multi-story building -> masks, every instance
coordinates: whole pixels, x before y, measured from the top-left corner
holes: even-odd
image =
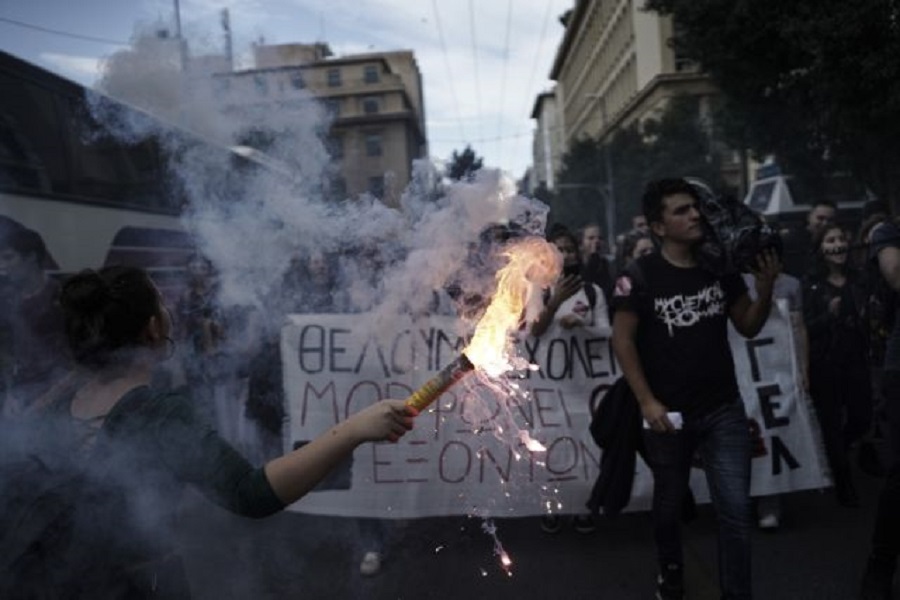
[[[563,151],[562,127],[555,91],[543,92],[537,96],[531,115],[536,122],[532,148],[533,166],[530,172],[530,186],[532,190],[543,187],[551,191],[555,190],[556,175],[560,168]]]
[[[675,31],[671,17],[644,10],[642,0],[576,0],[574,8],[562,19],[566,28],[549,76],[557,82],[556,94],[561,122],[562,147],[564,152],[578,138],[584,136],[605,139],[615,129],[659,115],[673,96],[690,95],[701,98],[701,110],[708,110],[710,100],[718,93],[708,76],[701,72],[695,64],[678,55],[670,43]],[[736,153],[730,153],[723,169],[723,177],[736,188],[742,186],[741,168]]]
[[[329,135],[329,146],[339,170],[336,180],[337,195],[353,197],[368,191],[390,205],[396,205],[402,191],[411,180],[413,160],[427,155],[424,104],[421,76],[412,51],[379,52],[334,58],[326,44],[259,45],[255,47],[255,69],[215,75],[217,92],[232,108],[246,103],[271,104],[280,110],[303,109],[311,97],[324,104],[332,118]]]

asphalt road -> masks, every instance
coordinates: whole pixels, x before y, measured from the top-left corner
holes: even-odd
[[[498,537],[513,560],[511,574],[504,573],[481,519],[458,517],[392,522],[382,571],[374,577],[361,577],[358,568],[363,551],[359,525],[355,520],[286,513],[258,521],[233,517],[200,498],[189,498],[181,528],[183,549],[195,600],[254,599],[395,599],[399,600],[556,599],[644,600],[654,596],[655,563],[649,513],[627,514],[613,520],[600,520],[595,534],[578,534],[569,525],[555,535],[541,532],[538,518],[497,519]],[[880,480],[858,473],[857,480],[862,506],[854,510],[838,506],[830,490],[801,492],[785,496],[783,526],[775,532],[757,532],[754,538],[754,569],[755,597],[764,600],[854,600],[865,561]],[[709,505],[700,507],[699,518],[686,527],[686,576],[690,600],[718,599],[714,514]]]

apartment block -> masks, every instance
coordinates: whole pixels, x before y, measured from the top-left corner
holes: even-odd
[[[579,137],[587,136],[604,139],[616,129],[657,116],[663,111],[671,98],[678,95],[691,95],[701,98],[701,108],[709,108],[709,102],[718,92],[707,75],[699,71],[695,64],[678,55],[669,42],[676,31],[672,19],[643,9],[643,0],[576,0],[573,8],[563,18],[565,33],[555,57],[550,76],[556,83],[556,100],[558,104],[563,153]],[[731,154],[722,174],[729,183],[740,185],[740,165],[735,152]]]
[[[308,110],[311,98],[321,103],[330,115],[329,148],[338,171],[334,184],[336,197],[355,197],[364,192],[372,193],[389,205],[396,206],[411,177],[413,160],[427,156],[424,103],[420,71],[412,51],[394,51],[334,57],[326,43],[310,44],[258,45],[254,47],[255,69],[215,75],[217,95],[226,97],[231,109],[243,104],[270,105],[277,110]]]
[[[533,166],[529,174],[531,190],[542,186],[551,191],[555,190],[556,175],[561,166],[561,158],[564,151],[562,124],[555,91],[541,93],[537,97],[530,117],[536,122],[533,142]]]

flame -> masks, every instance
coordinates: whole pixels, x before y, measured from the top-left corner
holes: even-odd
[[[463,352],[472,363],[491,377],[498,377],[512,368],[510,357],[510,334],[519,328],[529,300],[534,291],[553,285],[561,272],[562,258],[555,246],[538,237],[530,237],[509,243],[503,253],[508,262],[496,275],[497,289],[484,314],[476,326],[472,340]]]

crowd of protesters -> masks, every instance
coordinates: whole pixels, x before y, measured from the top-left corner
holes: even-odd
[[[855,469],[886,478],[870,560],[863,579],[863,598],[888,598],[900,543],[900,371],[900,320],[893,320],[896,290],[900,290],[900,231],[882,204],[871,203],[851,228],[833,203],[822,201],[811,206],[805,225],[783,231],[783,254],[761,253],[751,274],[716,276],[700,267],[694,252],[702,235],[696,193],[685,179],[652,182],[630,229],[607,241],[598,223],[585,222],[579,228],[551,227],[546,237],[561,253],[563,269],[558,281],[542,293],[542,310],[526,332],[539,338],[552,326],[611,331],[617,360],[647,424],[641,449],[655,480],[653,511],[660,574],[656,594],[664,600],[685,597],[680,526],[690,494],[687,481],[695,453],[703,457],[720,526],[720,581],[724,598],[751,598],[749,529],[777,529],[783,518],[779,496],[757,498],[755,516],[749,493],[750,439],[725,332],[726,321],[750,338],[765,324],[773,299],[785,301],[794,339],[800,391],[808,393],[815,408],[837,502],[850,509],[860,502],[854,483]],[[269,514],[307,492],[350,449],[365,440],[395,439],[411,425],[407,411],[391,401],[351,418],[352,437],[281,459],[284,404],[278,334],[284,315],[367,312],[377,302],[385,271],[398,256],[387,247],[297,252],[268,301],[271,310],[223,304],[215,263],[197,253],[185,264],[186,284],[171,314],[164,308],[151,281],[139,269],[111,268],[83,273],[63,283],[46,275],[48,255],[39,234],[21,227],[0,230],[0,407],[5,423],[33,415],[38,407],[76,418],[83,445],[113,444],[122,432],[106,422],[130,421],[131,415],[113,411],[137,389],[168,390],[146,401],[157,413],[139,412],[135,427],[151,424],[183,456],[147,457],[147,446],[131,448],[155,475],[166,491],[191,482],[240,514]],[[435,291],[428,312],[473,317],[488,300],[497,251],[515,232],[499,223],[482,231],[461,271],[469,276]],[[652,298],[703,293],[712,288],[722,292],[713,318],[673,335],[654,312]],[[124,544],[122,560],[143,562],[141,570],[116,581],[97,571],[80,584],[128,593],[145,585],[146,566],[172,571],[165,549]],[[379,571],[389,527],[382,521],[359,521],[365,548],[359,568],[367,576]],[[583,514],[574,518],[574,529],[587,534],[595,529],[594,516]],[[552,514],[541,522],[546,533],[559,532],[562,519]],[[177,367],[159,375],[159,363],[174,356]],[[128,565],[106,562],[101,567],[128,571]],[[183,577],[175,573],[172,584],[182,594]],[[189,394],[190,414],[178,412]],[[200,451],[188,451],[189,444],[202,440]],[[136,545],[145,542],[140,531],[133,532]]]

